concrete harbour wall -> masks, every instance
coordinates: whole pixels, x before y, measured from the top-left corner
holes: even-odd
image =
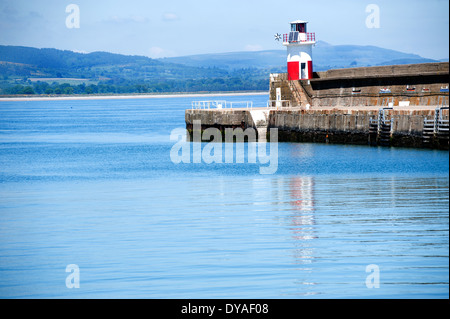
[[[194,142],[195,135],[193,134],[194,130],[194,122],[199,120],[201,127],[201,131],[211,127],[219,129],[222,134],[222,140],[225,141],[225,129],[230,128],[234,129],[239,128],[245,130],[250,127],[255,127],[250,112],[247,110],[219,109],[221,110],[213,109],[193,109],[195,110],[188,109],[185,113],[186,128],[190,136],[190,140]]]
[[[378,122],[380,111],[373,110],[307,110],[275,110],[271,112],[269,127],[276,127],[279,131],[278,136],[280,141],[329,143],[396,146],[401,147],[424,147],[448,149],[448,132],[443,130],[444,134],[435,133],[428,139],[424,139],[424,120],[435,118],[435,110],[383,110],[384,116],[382,123]],[[448,109],[441,111],[442,120],[448,120]],[[448,131],[448,121],[446,127]]]
[[[286,73],[270,74],[269,105],[276,107],[259,111],[265,112],[266,126],[263,131],[260,122],[257,126],[252,116],[261,115],[252,109],[198,109],[186,110],[186,127],[192,137],[194,120],[201,121],[201,130],[211,127],[218,128],[223,134],[227,128],[240,128],[244,130],[253,126],[261,135],[270,135],[270,128],[278,128],[278,141],[361,144],[408,147],[423,147],[449,149],[449,113],[448,109],[449,97],[448,87],[449,63],[444,63],[431,63],[332,70],[314,73],[314,78],[310,80],[288,81]],[[281,100],[289,103],[275,102],[278,91],[281,95]]]
[[[304,107],[308,104],[312,107],[337,107],[342,106],[353,107],[382,106],[398,106],[405,104],[412,106],[448,105],[449,101],[448,83],[449,69],[449,62],[431,63],[404,65],[400,65],[329,70],[324,72],[316,72],[312,80],[288,81],[286,73],[272,74],[270,78],[270,99],[275,101],[276,89],[281,88],[281,100],[291,100],[291,106]]]
[[[441,110],[439,116],[442,121],[447,121],[442,130],[426,136],[424,129],[425,120],[434,120],[436,116],[436,110],[399,110],[391,109],[383,110],[383,117],[380,123],[380,111],[375,109],[361,110],[340,110],[336,109],[320,110],[285,109],[277,110],[272,109],[269,113],[268,120],[268,128],[278,128],[278,138],[280,142],[307,142],[394,146],[405,147],[426,147],[444,149],[448,149],[448,125],[449,113],[448,109]],[[202,130],[211,127],[217,127],[223,134],[226,128],[240,128],[244,130],[250,127],[255,127],[250,112],[246,110],[186,110],[185,117],[187,130],[192,134],[194,120],[200,121]]]

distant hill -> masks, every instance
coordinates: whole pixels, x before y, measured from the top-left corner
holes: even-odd
[[[105,52],[79,53],[66,50],[50,49],[41,49],[29,47],[0,45],[0,95],[11,94],[77,94],[122,93],[177,92],[197,92],[240,91],[269,90],[269,73],[286,72],[286,53],[283,49],[252,52],[234,52],[214,54],[206,54],[158,59],[152,59],[147,57],[116,54]],[[313,50],[314,71],[323,71],[328,69],[380,65],[437,62],[414,54],[409,54],[373,46],[332,45],[320,40]]]
[[[181,64],[196,67],[215,67],[227,70],[233,70],[247,68],[267,69],[284,68],[286,63],[286,50],[267,50],[265,51],[256,51],[234,52],[209,54],[205,54],[165,58],[158,59],[159,61],[164,62]]]
[[[116,54],[106,52],[78,53],[72,51],[52,49],[41,49],[29,47],[0,45],[0,74],[7,75],[32,76],[98,78],[116,78],[149,80],[154,79],[195,79],[230,76],[230,72],[246,69],[264,70],[268,72],[285,72],[286,64],[286,50],[250,51],[195,55],[157,59],[152,59],[147,57]],[[344,68],[351,67],[434,62],[438,61],[424,58],[415,54],[410,54],[374,46],[338,45],[331,45],[320,40],[313,49],[313,62],[315,71],[322,71],[334,68]],[[253,70],[260,76],[268,76],[260,71]]]
[[[41,49],[29,47],[15,46],[6,46],[0,45],[0,74],[10,76],[49,77],[61,77],[65,78],[74,77],[105,79],[119,78],[132,80],[139,79],[145,80],[156,79],[191,79],[208,78],[219,75],[223,76],[227,75],[227,71],[215,70],[213,71],[206,68],[192,67],[170,63],[165,63],[157,60],[142,56],[132,56],[102,52],[96,52],[84,54],[66,50],[48,49],[47,48]]]
[[[238,69],[232,71],[214,67],[199,67],[160,61],[142,56],[130,56],[105,52],[81,53],[66,50],[46,49],[18,46],[8,46],[0,45],[0,95],[29,94],[86,94],[109,93],[147,93],[156,92],[243,91],[268,90],[269,85],[267,72],[259,69]]]
[[[143,56],[131,56],[102,52],[95,52],[86,54],[65,50],[61,50],[49,48],[38,49],[38,48],[18,46],[0,46],[0,60],[5,61],[28,64],[43,68],[53,68],[68,69],[74,67],[80,68],[107,65],[117,65],[135,63],[142,63],[152,65],[157,65],[161,63]]]
[[[313,57],[314,69],[317,71],[323,71],[334,68],[341,68],[371,66],[395,64],[406,64],[415,63],[438,62],[435,60],[427,59],[415,54],[410,54],[388,49],[372,46],[342,45],[332,45],[320,40],[313,49]],[[159,59],[159,61],[181,64],[188,66],[199,67],[215,67],[230,70],[245,68],[272,69],[279,69],[285,72],[286,58],[286,50],[272,50],[252,52],[252,51],[211,54],[206,54],[185,56]]]

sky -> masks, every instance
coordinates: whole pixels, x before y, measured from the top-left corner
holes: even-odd
[[[140,55],[156,58],[212,53],[285,49],[280,42],[275,41],[274,34],[290,32],[290,21],[299,19],[308,21],[308,32],[315,32],[316,39],[335,45],[372,45],[434,59],[444,59],[449,57],[449,0],[343,0],[339,1],[333,0],[220,0],[129,0],[125,1],[107,0],[0,0],[0,44],[52,48],[82,52],[104,51],[130,55]],[[71,4],[76,5],[78,12],[74,10]]]

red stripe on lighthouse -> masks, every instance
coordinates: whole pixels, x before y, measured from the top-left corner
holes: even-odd
[[[313,77],[313,68],[312,61],[308,61],[308,79],[312,79]]]

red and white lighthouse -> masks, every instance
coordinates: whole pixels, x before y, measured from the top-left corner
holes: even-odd
[[[283,35],[283,45],[287,47],[287,64],[288,80],[297,80],[310,79],[313,77],[312,54],[312,47],[315,43],[315,33],[311,33],[307,32],[307,21],[297,20],[290,23],[291,27],[290,33]]]

